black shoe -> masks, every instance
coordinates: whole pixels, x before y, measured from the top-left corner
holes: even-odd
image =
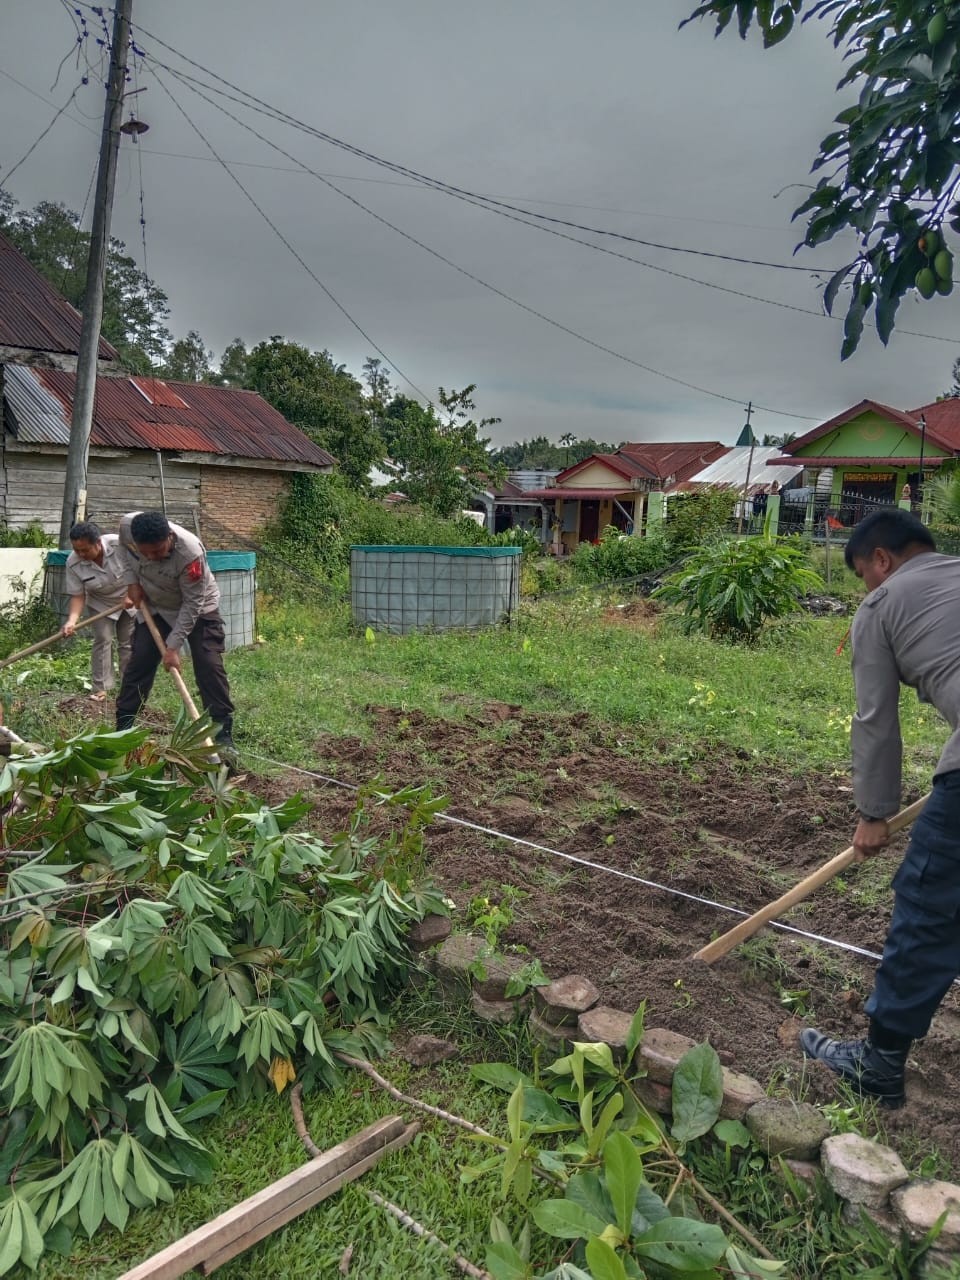
[[[823,1063],[853,1087],[859,1094],[877,1099],[886,1108],[897,1109],[903,1106],[905,1101],[904,1071],[908,1050],[882,1050],[874,1046],[868,1038],[854,1041],[840,1041],[830,1038],[814,1028],[803,1028],[799,1037],[801,1047],[805,1056]]]

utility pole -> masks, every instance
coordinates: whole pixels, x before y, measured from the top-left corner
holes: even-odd
[[[84,298],[70,436],[67,456],[59,544],[61,548],[69,548],[69,528],[85,511],[89,447],[96,388],[98,353],[103,311],[103,296],[121,124],[132,6],[132,0],[116,0],[107,96],[103,124]]]

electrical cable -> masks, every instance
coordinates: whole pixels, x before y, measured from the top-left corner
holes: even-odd
[[[424,400],[430,402],[430,397],[409,378],[398,365],[367,333],[308,264],[217,152],[213,146],[167,87],[154,67],[153,73],[159,85],[196,134],[207,147],[223,169],[286,248],[329,299],[360,334],[383,358],[400,377]]]
[[[416,184],[441,192],[523,224],[552,234],[643,267],[750,300],[838,322],[841,317],[737,290],[666,268],[656,266],[539,224],[544,220],[599,235],[613,237],[669,251],[685,253],[749,265],[770,267],[816,275],[832,273],[832,269],[770,262],[664,244],[544,215],[499,199],[457,187],[382,158],[317,129],[242,89],[140,27],[149,37],[184,61],[244,96],[239,99],[155,59],[155,63],[184,81],[193,82],[278,122],[287,124],[365,160],[413,179]],[[956,345],[956,339],[900,328],[898,333]],[[531,223],[517,213],[539,221]],[[264,138],[271,147],[277,145]]]
[[[551,326],[588,345],[632,366],[686,388],[716,399],[742,406],[743,398],[727,395],[702,386],[650,366],[591,338],[523,302],[465,268],[374,211],[352,196],[268,139],[262,138],[265,142],[298,164],[347,201],[355,205],[377,221],[467,278],[522,310],[536,317]],[[758,409],[771,414],[804,421],[816,421],[815,417],[756,404]],[[255,130],[241,121],[225,108],[207,98],[202,92],[187,83],[189,88],[256,136],[263,137]],[[164,89],[184,115],[183,109],[164,84]],[[155,75],[159,78],[156,68],[159,64],[151,58]],[[266,214],[255,205],[269,224],[273,226]],[[172,70],[173,75],[183,84],[182,76]],[[232,179],[240,185],[239,180],[231,173]],[[302,259],[291,249],[302,263]]]
[[[749,918],[750,912],[654,881],[519,837],[443,812],[434,814],[435,819],[564,860],[594,871],[605,873],[675,897],[743,918]],[[881,955],[859,946],[804,930],[774,920],[769,922],[770,927],[865,958],[877,961],[881,960]],[[259,754],[243,751],[247,757],[357,793],[368,789],[318,772],[287,764]],[[389,798],[390,793],[375,791],[375,795],[381,798]]]
[[[73,90],[66,102],[58,109],[52,119],[20,158],[6,173],[0,180],[0,190],[4,189],[12,176],[29,158],[44,139],[49,134],[65,111],[75,100],[79,86],[76,86]]]
[[[577,236],[549,227],[544,227],[511,213],[501,212],[501,216],[519,224],[648,270],[747,300],[823,319],[839,321],[839,317],[826,316],[822,310],[809,308],[764,297],[641,260],[622,252],[592,243]],[[378,217],[373,211],[333,184],[274,142],[202,92],[194,77],[186,76],[176,70],[154,60],[184,85],[254,136],[300,165],[301,169],[329,185],[346,199],[356,204],[371,216]],[[486,209],[486,205],[466,196],[458,197],[465,203]],[[231,95],[221,95],[236,101]]]
[[[578,230],[672,252],[677,252],[749,265],[810,274],[833,274],[837,268],[778,263],[668,244],[541,214],[500,199],[457,186],[384,158],[319,129],[277,108],[231,82],[154,35],[141,26],[139,30],[162,47],[243,97],[247,106],[307,132],[333,146],[368,162],[411,179],[417,184],[427,186],[454,197],[481,203],[492,211],[505,210],[541,221],[552,222]],[[165,64],[157,63],[170,72],[175,70]],[[212,91],[216,91],[213,86],[204,85]]]

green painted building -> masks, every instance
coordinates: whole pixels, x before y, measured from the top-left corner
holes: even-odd
[[[903,411],[866,399],[783,447],[784,457],[772,460],[771,466],[791,462],[803,467],[803,485],[815,487],[825,504],[835,510],[844,524],[853,524],[876,505],[894,504],[904,496],[904,486],[909,484],[912,497],[922,491],[921,473],[926,480],[945,468],[953,468],[960,459],[960,398],[931,403],[911,411]]]

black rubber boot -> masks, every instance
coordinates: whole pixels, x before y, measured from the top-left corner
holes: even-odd
[[[134,727],[135,715],[117,712],[116,717],[116,731],[123,731]]]
[[[908,1049],[879,1049],[868,1038],[854,1041],[837,1041],[813,1028],[803,1028],[798,1039],[805,1056],[823,1063],[862,1095],[874,1098],[888,1109],[897,1109],[903,1106],[905,1101],[904,1075]]]

